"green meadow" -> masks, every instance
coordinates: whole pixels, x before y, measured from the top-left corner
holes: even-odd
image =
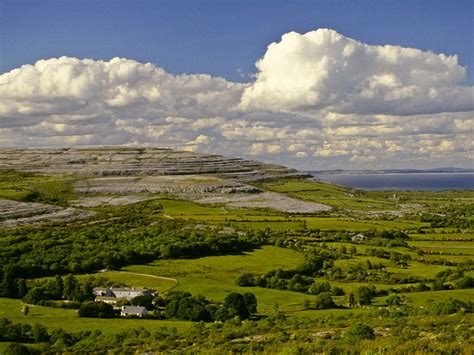
[[[299,344],[332,344],[339,341],[349,347],[343,335],[356,319],[374,327],[380,350],[390,340],[414,342],[410,350],[424,352],[419,342],[428,341],[434,331],[436,339],[456,349],[467,344],[465,339],[444,340],[443,336],[455,337],[453,329],[432,329],[437,321],[428,310],[439,302],[464,302],[464,306],[449,313],[440,313],[438,320],[455,323],[462,314],[470,330],[474,325],[470,309],[474,294],[472,286],[474,245],[473,217],[474,193],[453,191],[434,193],[410,192],[360,191],[322,182],[285,179],[257,183],[256,187],[335,207],[332,211],[310,214],[293,214],[261,209],[230,208],[220,204],[200,204],[171,196],[150,195],[156,200],[123,206],[100,205],[89,209],[97,212],[97,220],[63,226],[68,230],[27,227],[5,232],[0,240],[1,256],[8,255],[10,263],[26,266],[38,274],[25,280],[28,286],[55,283],[55,271],[61,269],[62,276],[72,272],[81,283],[93,276],[96,285],[101,283],[156,290],[166,299],[174,291],[188,291],[194,296],[203,296],[216,307],[222,307],[230,293],[254,293],[258,302],[258,313],[251,326],[259,331],[235,331],[226,329],[244,327],[248,324],[232,318],[223,324],[211,322],[205,325],[164,315],[163,307],[155,307],[156,316],[167,319],[80,318],[76,310],[30,305],[28,316],[22,313],[22,299],[0,298],[0,316],[16,322],[45,325],[49,330],[61,328],[69,332],[100,330],[111,335],[137,328],[155,332],[164,327],[173,328],[186,335],[179,342],[180,350],[193,352],[194,339],[214,341],[203,329],[225,329],[222,344],[231,344],[238,353],[249,350],[239,344],[254,344],[257,353],[260,339],[272,339],[273,345],[293,340]],[[0,172],[0,197],[70,206],[70,200],[82,197],[73,190],[73,177],[48,177],[12,172]],[[254,280],[250,287],[237,286],[237,278],[245,272],[260,280],[271,271],[272,281],[259,288]],[[332,290],[326,295],[335,303],[315,309],[320,297],[309,288],[328,282]],[[306,288],[289,288],[290,279],[318,257],[321,262],[298,277],[307,281]],[[367,304],[360,302],[362,292],[374,285],[377,292]],[[133,341],[128,351],[146,351]],[[65,263],[56,257],[59,249],[63,258],[76,255]],[[390,337],[381,326],[396,329]],[[317,331],[330,332],[323,336],[313,336]],[[0,353],[9,343],[0,341]],[[173,345],[175,340],[171,334],[166,341]],[[54,259],[44,270],[40,265]],[[350,294],[358,299],[349,305]],[[297,338],[304,327],[305,338]],[[295,347],[291,353],[305,352]],[[87,251],[88,261],[80,260]]]
[[[27,323],[32,325],[38,323],[46,326],[51,329],[56,329],[61,328],[67,331],[73,332],[95,330],[99,330],[105,333],[115,333],[134,328],[145,327],[150,330],[159,329],[163,327],[169,327],[184,328],[193,326],[193,322],[175,321],[171,321],[165,320],[161,321],[141,319],[128,319],[120,318],[112,319],[84,318],[78,317],[76,310],[70,310],[58,308],[45,307],[33,305],[29,305],[30,311],[26,317],[22,311],[22,302],[19,300],[0,298],[0,318],[4,317],[16,322]]]

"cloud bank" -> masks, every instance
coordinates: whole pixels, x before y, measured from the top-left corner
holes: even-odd
[[[258,73],[255,83],[245,89],[241,105],[243,109],[261,109],[279,111],[311,111],[325,109],[339,113],[378,114],[408,115],[444,112],[454,112],[474,110],[473,89],[459,85],[465,79],[465,69],[458,64],[457,57],[396,46],[371,46],[346,37],[332,30],[323,29],[302,34],[292,32],[284,35],[279,43],[271,43],[262,59],[257,62]]]
[[[463,84],[467,70],[458,64],[457,57],[390,45],[380,46],[368,45],[346,37],[332,30],[319,29],[303,34],[293,32],[283,35],[280,42],[270,44],[264,56],[256,62],[257,72],[254,81],[246,84],[230,82],[224,79],[201,74],[173,75],[150,63],[143,64],[130,59],[116,58],[106,61],[65,57],[41,60],[0,75],[0,146],[58,146],[104,144],[154,145],[270,160],[306,169],[361,167],[395,167],[455,165],[468,166],[472,159],[474,88]]]

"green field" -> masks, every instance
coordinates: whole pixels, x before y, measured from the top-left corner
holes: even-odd
[[[128,339],[123,349],[114,348],[114,352],[180,351],[194,353],[196,344],[217,348],[222,353],[278,352],[291,341],[291,353],[342,353],[354,349],[344,335],[353,323],[360,321],[374,328],[376,340],[360,340],[354,353],[381,353],[394,350],[400,344],[408,344],[406,353],[436,349],[443,353],[461,353],[459,349],[473,345],[459,335],[474,328],[471,302],[474,298],[473,279],[474,232],[473,219],[474,192],[445,191],[440,193],[368,191],[355,190],[323,182],[284,179],[255,183],[256,187],[335,207],[331,211],[309,214],[292,214],[263,209],[230,208],[220,204],[201,204],[184,200],[182,196],[150,195],[157,199],[122,206],[102,205],[90,208],[98,214],[85,222],[0,230],[0,256],[6,260],[2,276],[15,272],[31,277],[18,276],[13,280],[19,291],[21,283],[54,291],[57,275],[75,274],[79,282],[74,289],[87,297],[71,297],[63,290],[48,293],[48,300],[91,300],[91,284],[84,281],[93,277],[95,286],[116,285],[157,290],[163,297],[155,299],[154,316],[169,320],[81,318],[76,310],[29,305],[29,315],[23,315],[21,300],[7,294],[10,279],[5,276],[0,288],[6,298],[0,298],[0,316],[16,322],[45,325],[49,330],[60,328],[72,332],[99,330],[114,337],[135,327],[157,332],[163,327],[174,328],[185,336],[173,335],[156,341],[166,343],[164,348],[153,347],[154,337],[145,348],[141,339]],[[83,196],[74,191],[74,177],[49,177],[0,171],[0,198],[70,206],[70,201]],[[172,291],[186,291],[206,298],[208,316],[206,325],[177,319],[189,319],[179,313],[169,315],[165,305],[173,305]],[[250,314],[250,320],[241,321],[232,314],[221,323],[216,314],[227,307],[221,303],[233,292],[254,294],[258,301],[258,315]],[[436,303],[452,299],[467,302],[462,308],[432,316]],[[331,293],[321,295],[335,302],[319,307],[316,288],[327,283],[331,286]],[[239,287],[235,281],[242,273],[251,273],[250,287]],[[377,287],[368,303],[363,303],[361,293],[373,286]],[[395,296],[400,296],[401,303],[393,304]],[[24,297],[32,303],[49,304]],[[193,298],[193,307],[203,299]],[[335,292],[334,287],[343,288],[343,293]],[[0,344],[1,353],[8,342]],[[327,335],[314,335],[321,331]]]
[[[320,182],[296,181],[289,181],[281,183],[273,183],[263,184],[264,187],[273,191],[286,193],[290,196],[304,200],[323,203],[333,207],[366,211],[377,210],[393,210],[398,209],[396,202],[385,199],[371,198],[367,193],[357,190],[347,188],[330,183]]]
[[[151,330],[155,330],[164,327],[175,327],[177,328],[190,327],[194,324],[191,322],[160,320],[130,319],[117,318],[112,320],[108,319],[88,318],[81,318],[77,316],[77,311],[57,308],[45,307],[30,305],[30,312],[26,317],[21,311],[21,301],[19,300],[0,298],[0,318],[5,317],[13,321],[18,322],[31,324],[40,323],[52,329],[59,328],[72,332],[92,330],[100,330],[105,333],[115,333],[133,328],[144,327]]]
[[[414,240],[434,240],[439,241],[437,240],[456,241],[473,241],[474,239],[474,234],[470,233],[440,233],[434,234],[436,233],[419,234],[413,233],[415,234],[409,233],[410,237]]]
[[[267,246],[252,252],[241,255],[215,256],[189,260],[164,260],[145,265],[135,265],[124,268],[123,270],[146,274],[176,278],[179,282],[175,290],[184,290],[195,294],[199,294],[216,301],[222,301],[229,292],[253,292],[258,298],[260,312],[267,313],[273,310],[275,304],[280,305],[281,310],[289,310],[301,307],[305,300],[312,297],[300,293],[253,287],[238,287],[235,282],[238,275],[245,272],[256,273],[264,273],[275,268],[290,269],[299,265],[303,260],[302,254],[288,249]]]

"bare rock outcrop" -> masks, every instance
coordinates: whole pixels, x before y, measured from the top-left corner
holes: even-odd
[[[0,226],[7,227],[12,227],[47,222],[71,222],[83,219],[88,218],[94,215],[94,212],[73,208],[66,208],[55,206],[36,203],[30,203],[1,199],[0,200]]]
[[[99,147],[98,147],[96,148],[53,148],[31,149],[0,149],[0,169],[13,169],[48,174],[72,174],[82,176],[104,177],[109,176],[136,176],[213,175],[228,180],[232,180],[245,183],[249,182],[282,177],[310,177],[307,173],[302,172],[282,166],[237,158],[229,158],[218,155],[212,155],[158,148]]]

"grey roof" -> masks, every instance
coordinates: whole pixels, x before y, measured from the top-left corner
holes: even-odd
[[[151,291],[150,289],[142,288],[110,288],[111,291],[116,292],[114,291],[125,292],[142,292]]]
[[[147,311],[145,307],[137,306],[123,306],[121,312],[126,313],[135,313],[133,314],[140,313],[146,313]]]

